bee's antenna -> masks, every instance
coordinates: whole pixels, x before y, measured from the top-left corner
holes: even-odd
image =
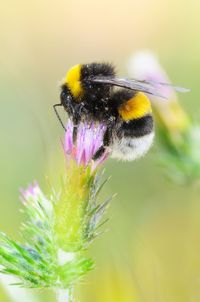
[[[61,125],[66,132],[66,129],[59,114],[56,108],[57,107],[62,106],[62,104],[60,103],[58,104],[54,104],[53,107],[57,117]]]

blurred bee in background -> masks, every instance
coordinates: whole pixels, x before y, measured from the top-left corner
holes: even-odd
[[[124,160],[133,160],[140,157],[146,153],[152,144],[154,135],[154,129],[151,103],[147,94],[164,98],[166,97],[159,93],[159,87],[164,85],[166,86],[171,85],[166,83],[159,83],[148,81],[140,81],[132,79],[118,78],[112,65],[104,63],[92,63],[90,64],[80,64],[73,67],[68,71],[61,87],[60,103],[53,105],[55,112],[63,128],[65,127],[59,115],[56,107],[63,106],[74,125],[73,134],[73,141],[76,145],[78,124],[85,122],[89,124],[92,122],[104,124],[106,130],[103,137],[103,143],[92,159],[96,160],[101,157],[105,150],[109,148],[112,157]],[[188,90],[178,87],[174,87],[175,90],[183,92]]]

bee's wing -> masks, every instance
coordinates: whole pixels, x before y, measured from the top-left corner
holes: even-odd
[[[109,84],[115,86],[117,86],[133,90],[139,91],[160,97],[166,99],[166,96],[160,92],[162,86],[166,86],[171,87],[175,90],[181,92],[185,92],[189,91],[188,89],[174,86],[170,84],[166,83],[162,83],[151,81],[143,81],[132,79],[121,78],[109,77],[94,77],[90,79],[92,82],[105,84]]]
[[[178,92],[185,93],[190,91],[190,89],[183,87],[176,86],[172,84],[168,83],[158,82],[150,80],[148,81],[143,80],[145,81],[136,80],[141,83],[146,83],[150,85],[158,88],[160,86],[161,88],[161,86],[165,87],[169,87]]]

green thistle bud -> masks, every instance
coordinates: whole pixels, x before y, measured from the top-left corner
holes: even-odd
[[[101,219],[106,209],[110,199],[102,203],[98,203],[98,194],[101,188],[101,175],[97,172],[99,166],[109,157],[106,152],[98,161],[94,162],[92,158],[95,153],[101,145],[104,131],[103,126],[81,124],[78,130],[78,142],[76,148],[72,143],[72,130],[73,126],[70,121],[67,126],[67,130],[65,135],[64,150],[66,161],[65,173],[62,175],[62,179],[59,191],[57,192],[52,188],[49,195],[45,195],[36,182],[25,190],[21,190],[21,197],[28,219],[22,226],[22,235],[24,239],[24,243],[17,243],[3,233],[0,233],[0,258],[1,272],[5,274],[13,275],[18,278],[17,284],[24,287],[37,288],[43,288],[48,287],[57,289],[57,295],[58,301],[62,301],[63,297],[71,301],[72,297],[71,290],[76,283],[95,266],[91,259],[85,257],[84,253],[89,244],[97,235],[97,229],[101,223]],[[63,290],[68,288],[68,292]]]

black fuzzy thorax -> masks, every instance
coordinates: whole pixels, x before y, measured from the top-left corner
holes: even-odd
[[[80,77],[82,87],[84,91],[84,97],[88,102],[92,102],[99,101],[99,99],[104,99],[109,98],[112,91],[113,91],[113,87],[111,85],[105,84],[95,83],[90,80],[91,79],[98,76],[99,77],[104,76],[102,77],[109,76],[114,77],[115,75],[114,67],[110,64],[102,63],[91,63],[93,64],[88,64],[82,65],[81,72],[81,79]]]
[[[92,63],[90,64],[83,64],[81,70],[81,81],[85,82],[84,81],[89,79],[90,78],[98,76],[108,76],[113,77],[116,75],[114,66],[112,64],[106,63]]]
[[[91,79],[98,76],[100,77],[111,76],[111,77],[115,76],[115,72],[114,68],[111,64],[103,63],[94,63],[90,64],[86,64],[82,65],[81,72],[81,84],[84,91],[82,98],[87,116],[92,119],[98,121],[106,123],[111,114],[112,116],[112,109],[110,106],[110,100],[113,89],[112,85],[95,83],[90,80]]]
[[[106,123],[110,117],[111,113],[111,109],[109,103],[111,95],[113,91],[113,87],[109,85],[103,84],[97,84],[91,81],[90,79],[97,76],[115,76],[114,68],[111,64],[103,63],[93,63],[89,64],[83,64],[81,68],[80,80],[83,91],[82,95],[76,99],[74,98],[66,84],[61,86],[61,93],[60,97],[61,99],[61,103],[64,107],[70,117],[77,121],[94,121]]]

